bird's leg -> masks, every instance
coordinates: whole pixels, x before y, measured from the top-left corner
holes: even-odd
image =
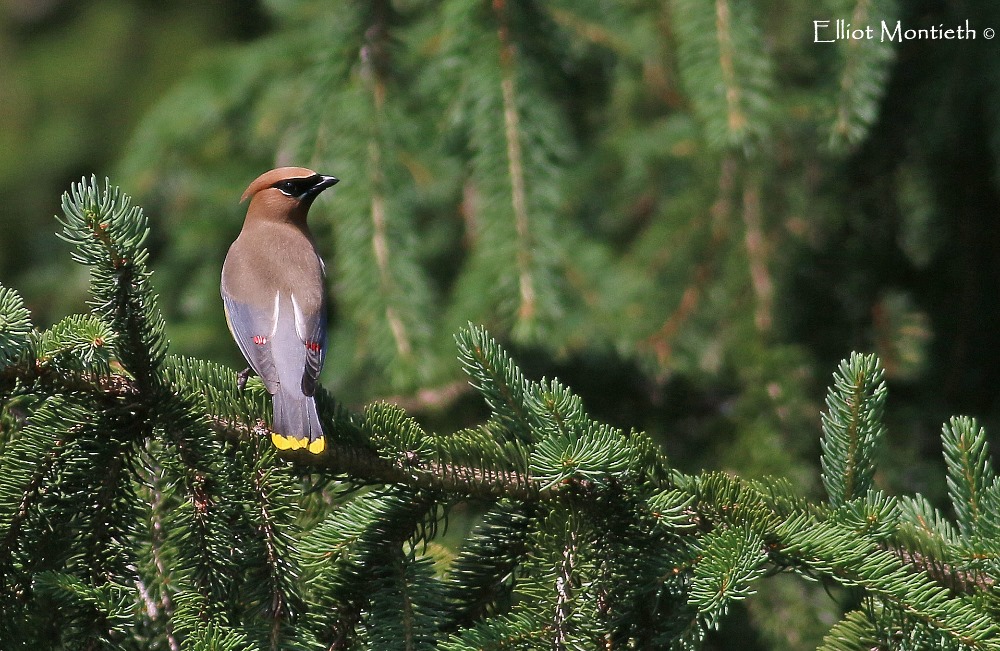
[[[247,367],[237,375],[237,384],[238,388],[241,392],[245,390],[245,387],[249,377],[256,374],[252,367]]]

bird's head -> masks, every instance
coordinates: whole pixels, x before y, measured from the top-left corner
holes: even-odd
[[[340,180],[335,177],[319,174],[307,168],[295,167],[282,167],[265,172],[252,182],[241,197],[241,202],[250,199],[249,212],[254,212],[275,219],[286,219],[290,217],[304,217],[313,201],[323,190],[336,184]]]

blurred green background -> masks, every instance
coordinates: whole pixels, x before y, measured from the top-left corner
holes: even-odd
[[[135,125],[166,89],[190,72],[198,57],[212,47],[254,38],[267,31],[270,22],[257,3],[237,0],[207,3],[192,1],[115,1],[5,0],[0,6],[0,58],[3,62],[0,101],[0,188],[6,198],[0,216],[3,231],[0,249],[0,268],[4,281],[18,287],[28,299],[39,324],[47,324],[81,307],[87,282],[79,269],[67,264],[65,250],[54,237],[52,215],[58,212],[60,194],[84,175],[112,176]]]
[[[109,176],[151,216],[150,248],[173,352],[244,366],[225,328],[217,286],[222,260],[243,219],[238,197],[257,173],[282,163],[309,166],[344,180],[313,207],[312,223],[329,265],[334,312],[324,384],[351,406],[394,395],[434,428],[455,429],[482,417],[482,409],[464,391],[450,336],[468,320],[487,324],[533,377],[556,375],[571,385],[598,418],[651,432],[681,469],[722,468],[748,476],[780,473],[810,495],[818,495],[819,412],[831,372],[851,350],[877,352],[888,370],[890,446],[878,483],[891,492],[921,492],[944,505],[939,426],[950,414],[973,414],[994,433],[998,425],[1000,234],[997,157],[1000,152],[1000,46],[982,36],[983,27],[1000,27],[994,3],[791,1],[705,3],[698,0],[540,3],[448,2],[5,0],[0,5],[0,280],[23,294],[39,327],[86,308],[87,277],[54,234],[61,193],[82,176]],[[749,607],[755,636],[765,648],[803,648],[824,626],[799,589],[789,584],[788,594]],[[813,20],[838,18],[915,27],[972,23],[977,40],[813,43]]]

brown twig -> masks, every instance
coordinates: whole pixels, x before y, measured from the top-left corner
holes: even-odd
[[[533,501],[550,497],[554,491],[541,489],[537,482],[522,473],[512,470],[495,470],[422,459],[414,452],[403,452],[399,460],[390,462],[377,454],[375,450],[362,444],[348,444],[333,439],[324,454],[318,455],[297,451],[282,452],[281,456],[302,466],[344,476],[357,483],[403,485],[418,489],[462,494],[470,497],[486,499],[508,498]],[[262,420],[251,426],[217,417],[210,417],[211,426],[223,437],[236,442],[253,437],[270,438],[271,431]]]

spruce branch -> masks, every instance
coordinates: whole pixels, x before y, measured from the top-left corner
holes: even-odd
[[[383,159],[383,149],[386,145],[384,131],[388,121],[385,107],[389,81],[388,71],[391,64],[389,41],[390,36],[389,13],[391,9],[388,2],[381,0],[372,3],[372,24],[366,31],[366,42],[363,48],[364,77],[369,80],[374,116],[375,133],[370,137],[368,145],[369,165],[372,188],[371,201],[371,245],[377,269],[381,295],[389,297],[399,294],[389,265],[390,247],[387,229],[387,185]],[[410,334],[395,305],[388,301],[385,310],[385,319],[391,332],[398,356],[404,359],[409,358],[413,352]]]
[[[552,648],[561,651],[571,648],[574,625],[573,619],[574,611],[575,593],[580,587],[581,578],[577,574],[578,552],[577,531],[569,531],[566,535],[561,552],[561,557],[556,565],[555,588],[555,605],[551,628],[553,633]]]
[[[530,443],[533,438],[531,420],[525,405],[526,382],[520,370],[505,351],[489,336],[484,328],[470,323],[456,338],[459,350],[459,357],[466,372],[470,377],[472,386],[483,395],[498,423],[497,434]]]
[[[253,648],[251,641],[245,634],[224,624],[216,622],[201,622],[193,630],[190,637],[192,651],[246,651]]]
[[[858,651],[862,649],[873,649],[880,648],[877,639],[877,632],[873,624],[861,610],[852,610],[841,621],[834,625],[824,637],[823,644],[816,651]]]
[[[488,6],[456,2],[445,2],[446,58],[478,51],[468,67],[453,68],[441,78],[449,84],[440,90],[457,99],[452,105],[457,132],[470,153],[463,214],[470,226],[468,233],[469,252],[454,292],[450,322],[458,324],[469,320],[499,322],[509,327],[515,341],[537,341],[543,333],[557,324],[567,298],[562,290],[566,235],[574,235],[570,221],[558,222],[559,203],[565,192],[564,164],[574,144],[531,54],[551,46],[551,30],[558,29],[549,16],[536,5],[497,0]]]
[[[23,300],[17,292],[0,284],[0,370],[18,361],[29,347],[31,341],[30,336],[32,329],[29,312],[24,305]]]
[[[480,468],[473,465],[457,464],[420,458],[418,453],[408,454],[404,450],[393,463],[379,455],[372,447],[351,442],[339,443],[335,440],[328,442],[328,453],[319,456],[285,455],[297,463],[303,471],[321,470],[363,485],[385,485],[406,486],[419,490],[459,494],[490,500],[505,497],[520,500],[542,500],[549,494],[537,482],[517,471],[499,471]],[[252,438],[256,440],[270,440],[270,431],[263,421],[251,426],[223,419],[212,419],[212,426],[223,438],[240,444]],[[337,426],[341,431],[355,428],[351,424],[340,422]],[[361,430],[354,429],[355,435]]]
[[[897,534],[900,544],[920,553],[939,559],[951,558],[961,546],[960,537],[954,525],[922,495],[900,496],[899,501],[900,520]]]
[[[752,151],[766,141],[772,127],[772,110],[774,84],[772,62],[760,32],[760,22],[753,5],[729,0],[702,1],[698,0],[679,0],[671,4],[674,31],[679,35],[678,56],[680,72],[695,112],[705,125],[705,137],[709,145],[718,150]]]
[[[552,648],[552,632],[547,622],[522,611],[518,614],[494,617],[452,636],[440,645],[441,651],[480,651],[484,649],[511,650],[541,648]]]
[[[853,353],[850,358],[841,362],[826,398],[827,411],[822,414],[823,431],[821,464],[823,482],[832,505],[839,506],[864,495],[871,488],[875,470],[875,465],[885,434],[882,418],[887,392],[883,378],[884,372],[876,356]]]
[[[336,49],[343,64],[331,67],[328,60],[308,57],[293,92],[301,96],[307,115],[297,118],[287,137],[293,144],[289,155],[331,170],[350,168],[358,171],[344,178],[326,220],[332,228],[340,253],[331,259],[331,277],[337,277],[337,302],[346,322],[354,324],[348,345],[361,352],[351,370],[360,377],[370,376],[373,363],[390,391],[411,392],[439,376],[440,361],[431,344],[436,297],[427,272],[418,259],[420,243],[412,228],[417,219],[412,204],[412,165],[418,165],[424,143],[408,126],[414,123],[413,104],[406,101],[413,73],[402,65],[406,53],[398,41],[406,15],[388,1],[342,6],[335,30],[310,33],[314,50]],[[321,219],[324,206],[316,205],[313,219]],[[329,94],[334,87],[340,87],[335,97]]]
[[[895,58],[895,49],[891,41],[880,38],[840,39],[838,45],[842,59],[842,67],[837,90],[834,119],[830,126],[828,145],[835,151],[849,151],[861,143],[878,117],[879,105],[891,65]],[[848,24],[859,25],[873,25],[890,24],[896,13],[895,0],[855,0]]]
[[[148,252],[143,245],[150,231],[140,206],[132,206],[131,198],[105,178],[103,189],[99,189],[96,177],[73,184],[62,200],[63,218],[59,219],[63,229],[60,237],[76,247],[71,256],[75,261],[91,268],[91,303],[96,313],[106,319],[120,339],[117,349],[119,362],[144,387],[152,387],[156,381],[156,371],[166,353],[163,319],[156,305],[156,297],[150,285],[150,272],[146,267]]]
[[[371,647],[388,651],[414,651],[431,647],[438,636],[436,622],[440,601],[440,587],[433,575],[433,568],[429,558],[410,559],[400,548],[391,553],[386,562],[376,569],[374,580],[370,584],[368,615],[364,623],[366,639],[370,640]]]
[[[949,496],[957,517],[959,529],[963,537],[976,541],[980,544],[995,540],[1000,533],[1000,505],[996,487],[996,481],[985,430],[978,425],[975,419],[964,417],[954,417],[943,427],[942,436],[943,451],[947,469],[947,481]]]
[[[241,547],[239,521],[243,503],[237,491],[238,481],[228,476],[233,466],[224,460],[221,444],[214,435],[207,416],[200,409],[201,399],[185,388],[172,387],[164,381],[156,394],[172,396],[159,406],[158,414],[164,423],[157,436],[158,445],[150,447],[151,457],[163,476],[163,484],[170,487],[173,509],[164,515],[165,545],[173,550],[172,579],[177,588],[173,601],[175,606],[171,626],[172,633],[183,639],[206,634],[206,622],[222,626],[228,622],[227,611],[239,585],[231,577],[240,575],[240,569],[250,564],[232,551]]]
[[[740,106],[741,100],[741,90],[737,83],[734,63],[736,56],[732,34],[733,27],[728,0],[717,0],[715,4],[716,24],[716,37],[718,41],[719,53],[719,67],[722,73],[723,82],[726,89],[727,123],[730,131],[739,131],[744,128],[748,121]]]
[[[37,366],[52,366],[58,374],[78,372],[92,373],[98,376],[111,376],[111,365],[114,358],[117,335],[108,323],[96,315],[73,315],[64,319],[39,335],[36,346]]]
[[[531,458],[531,471],[545,489],[569,482],[590,482],[603,485],[614,481],[629,470],[632,460],[623,432],[605,425],[591,422],[579,424],[571,429],[555,433],[539,442]]]
[[[974,608],[966,594],[973,595],[992,582],[954,562],[942,562],[872,538],[863,532],[838,520],[837,513],[811,508],[805,510],[781,497],[768,495],[750,482],[716,473],[692,478],[677,476],[680,488],[696,497],[689,520],[710,535],[727,528],[751,525],[766,541],[770,563],[816,575],[829,576],[844,585],[861,586],[871,595],[957,641],[975,648],[1000,648],[994,642],[996,627],[988,615]]]
[[[263,549],[259,555],[261,568],[253,568],[247,590],[270,622],[268,637],[269,646],[274,651],[282,648],[287,626],[294,622],[303,609],[302,598],[297,589],[300,573],[294,552],[294,537],[298,530],[294,520],[300,510],[284,497],[296,488],[286,470],[275,465],[274,450],[267,440],[258,439],[240,447],[246,452],[241,468],[244,482],[251,493],[248,500],[257,506],[256,512],[247,514],[258,543]]]
[[[960,564],[944,561],[937,557],[900,546],[885,546],[885,550],[896,555],[902,561],[915,569],[923,572],[937,583],[957,594],[971,595],[978,592],[992,590],[996,583],[996,579],[981,571],[973,569],[967,569]]]
[[[333,474],[349,477],[362,483],[410,485],[416,488],[461,493],[490,499],[506,496],[517,499],[535,500],[546,493],[536,481],[516,469],[500,470],[421,457],[418,450],[398,450],[395,461],[387,461],[372,447],[363,443],[365,437],[346,412],[338,412],[333,427],[344,436],[344,443],[332,441],[330,452],[320,457],[301,457],[292,455],[302,468],[322,468]],[[191,380],[201,373],[214,374],[216,367],[172,357],[168,364],[167,385],[175,390],[183,388],[188,396],[201,405],[206,397],[216,407],[230,397],[229,407],[212,415],[203,403],[207,425],[225,440],[241,444],[269,438],[271,431],[260,419],[247,423],[247,413],[255,412],[262,417],[265,411],[264,401],[257,401],[251,406],[236,390],[235,373],[230,371],[223,381],[206,383],[212,387],[229,386],[233,389],[222,392],[205,387],[203,392],[188,391],[194,386],[203,387],[203,383],[194,384]],[[68,378],[53,370],[19,366],[5,368],[0,376],[7,381],[38,382],[65,390],[84,391],[100,402],[127,410],[142,407],[144,401],[137,382],[119,375],[99,376],[85,374]],[[177,439],[180,451],[191,447],[181,439]],[[195,456],[188,456],[188,462],[194,466],[200,465]],[[332,399],[325,395],[324,401],[333,404]]]
[[[11,567],[13,556],[21,548],[20,537],[22,527],[37,507],[45,481],[50,475],[65,449],[66,438],[57,436],[51,426],[66,427],[66,419],[71,422],[82,416],[79,404],[54,396],[34,412],[31,424],[23,429],[15,440],[5,446],[4,453],[0,459],[0,544],[0,586],[5,596],[13,594],[23,597],[24,586],[17,588],[13,585],[20,581]]]
[[[403,545],[435,506],[435,501],[424,494],[404,489],[396,490],[390,489],[381,493],[366,494],[345,504],[342,508],[331,512],[303,538],[301,545],[304,567],[313,573],[309,580],[314,602],[323,609],[321,618],[323,633],[320,638],[339,645],[356,637],[356,627],[363,624],[359,616],[376,600],[392,598],[385,593],[393,591],[393,583],[401,577],[385,570],[397,561]],[[372,590],[372,583],[383,581],[382,591]],[[393,608],[398,614],[400,603],[396,599]],[[387,633],[374,631],[376,637]]]
[[[508,611],[510,607],[517,569],[523,556],[530,549],[528,537],[539,511],[534,503],[501,500],[486,514],[468,538],[450,568],[445,580],[445,598],[453,606],[442,627],[446,631],[451,632],[474,625],[485,617]]]
[[[704,560],[695,565],[690,595],[691,600],[701,612],[710,617],[726,612],[729,602],[744,599],[754,593],[752,583],[764,576],[766,555],[764,540],[759,533],[740,527],[717,528],[697,542],[699,553]]]
[[[519,324],[530,324],[537,312],[535,285],[536,281],[531,271],[532,259],[528,207],[525,178],[525,167],[522,159],[521,142],[522,135],[515,82],[516,59],[514,46],[511,39],[507,4],[506,0],[495,0],[492,4],[497,24],[497,37],[499,41],[500,77],[507,161],[511,196],[510,203],[512,208],[517,239],[516,256],[519,299],[517,314]]]
[[[123,586],[110,584],[96,585],[64,572],[47,571],[36,574],[33,587],[38,598],[44,601],[52,610],[61,613],[59,625],[67,629],[78,631],[79,639],[83,640],[83,649],[111,648],[126,637],[134,615],[135,604],[130,597],[130,591]]]
[[[789,519],[777,527],[775,532],[781,544],[781,554],[788,554],[798,562],[818,572],[832,576],[844,584],[861,586],[870,594],[897,608],[901,611],[943,633],[955,641],[973,649],[1000,649],[997,626],[989,615],[976,608],[970,600],[951,597],[947,588],[937,584],[926,574],[914,571],[895,555],[883,550],[848,529],[800,515]]]
[[[150,518],[149,545],[150,554],[149,563],[154,585],[158,588],[159,599],[149,598],[155,608],[149,608],[149,615],[152,620],[163,619],[167,643],[171,651],[180,651],[180,645],[172,629],[174,610],[171,581],[165,558],[166,533],[164,529],[165,515],[167,508],[164,492],[167,487],[162,469],[151,462],[144,464],[145,479],[142,483],[147,494]],[[147,454],[151,443],[147,442]]]

